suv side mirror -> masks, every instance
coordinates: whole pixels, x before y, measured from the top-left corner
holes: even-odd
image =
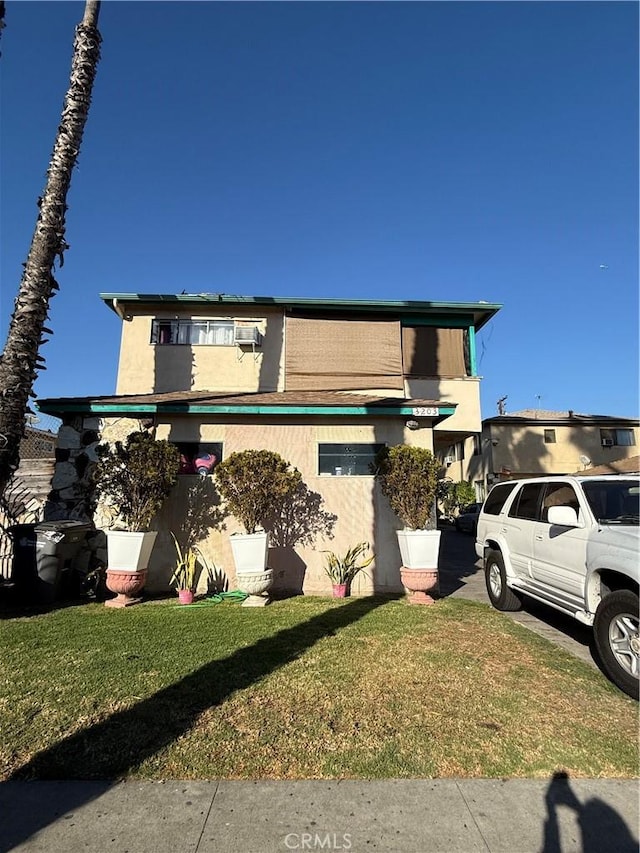
[[[553,506],[548,508],[548,514],[547,516],[549,524],[567,527],[580,527],[576,510],[574,508],[567,506]]]

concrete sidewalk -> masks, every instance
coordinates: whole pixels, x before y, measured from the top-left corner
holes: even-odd
[[[273,853],[291,850],[390,851],[394,853],[465,853],[475,851],[498,853],[638,853],[638,781],[609,780],[437,780],[254,782],[126,782],[117,784],[70,782],[18,782],[0,784],[0,851],[122,853]]]

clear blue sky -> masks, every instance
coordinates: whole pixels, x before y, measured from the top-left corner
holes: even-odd
[[[52,303],[53,340],[43,349],[48,368],[35,384],[40,397],[114,393],[121,321],[98,300],[98,292],[224,292],[228,294],[498,302],[505,306],[478,337],[484,417],[495,415],[497,398],[508,395],[507,411],[533,407],[625,416],[638,414],[638,4],[617,2],[275,3],[103,2],[100,23],[104,49],[82,151],[70,191],[65,265],[57,275],[62,290]],[[1,213],[2,285],[0,332],[4,341],[68,80],[74,26],[82,15],[82,2],[9,2],[2,39]]]

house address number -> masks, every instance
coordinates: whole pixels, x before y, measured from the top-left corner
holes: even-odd
[[[425,417],[432,416],[439,416],[439,409],[436,407],[412,407],[412,414],[415,416],[421,416]]]

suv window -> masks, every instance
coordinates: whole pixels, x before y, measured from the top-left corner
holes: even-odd
[[[516,482],[511,482],[497,485],[493,487],[487,497],[482,510],[484,513],[492,515],[499,515],[508,497],[516,486]]]
[[[509,517],[514,517],[523,519],[534,520],[538,519],[538,508],[542,491],[545,485],[544,483],[531,483],[523,486],[514,501],[509,512]]]
[[[547,484],[543,500],[542,511],[542,520],[548,522],[548,511],[551,506],[564,506],[573,508],[578,516],[580,507],[577,495],[573,487],[566,483],[555,482]]]

